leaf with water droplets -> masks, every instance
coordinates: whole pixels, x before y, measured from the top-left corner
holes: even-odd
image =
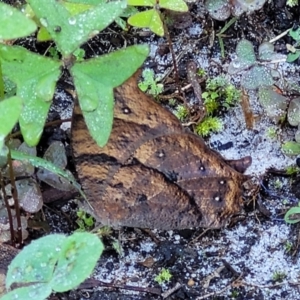
[[[40,20],[43,26],[47,28],[47,30],[55,42],[58,49],[62,54],[63,56],[67,56],[71,54],[82,44],[88,40],[95,31],[101,31],[114,21],[115,18],[119,16],[126,7],[126,1],[122,0],[116,1],[100,2],[99,4],[92,7],[79,13],[74,15],[58,1],[54,0],[27,0],[36,15]]]
[[[162,8],[168,9],[174,11],[182,12],[186,12],[188,11],[188,7],[187,5],[184,1],[180,0],[160,0],[159,2],[159,6]]]
[[[229,1],[225,0],[206,0],[205,2],[205,6],[208,11],[210,16],[215,19],[221,21],[223,21],[227,19],[231,14],[231,7]]]
[[[113,118],[113,89],[123,83],[126,79],[132,75],[143,62],[147,56],[149,51],[147,45],[134,46],[92,59],[81,62],[75,63],[70,71],[73,77],[80,105],[82,109],[85,120],[91,135],[97,143],[102,147],[107,143],[112,126]],[[88,105],[84,102],[88,99]]]
[[[241,84],[244,88],[249,89],[256,89],[262,86],[268,86],[273,85],[274,81],[272,77],[270,69],[269,69],[264,66],[255,65],[248,71],[244,74],[241,80]]]
[[[76,181],[76,180],[73,175],[69,172],[63,170],[51,162],[41,158],[25,154],[19,151],[11,150],[11,155],[13,159],[23,161],[27,161],[33,165],[34,166],[39,168],[43,168],[62,177],[63,178],[73,185],[80,193],[85,200],[86,198],[85,194],[82,191],[80,186]]]
[[[40,138],[48,112],[54,92],[56,82],[60,75],[60,71],[61,63],[52,59],[35,54],[21,47],[14,46],[0,45],[0,62],[1,60],[3,74],[7,76],[9,80],[13,81],[17,86],[17,96],[23,100],[23,108],[19,120],[21,131],[26,142],[30,146],[35,146],[38,142]]]
[[[274,45],[272,43],[266,42],[262,42],[264,43],[260,44],[259,49],[258,47],[259,57],[260,59],[265,60],[270,59],[270,57],[274,52]]]
[[[231,1],[232,5],[232,14],[235,16],[240,16],[242,13],[247,12],[251,13],[253,11],[261,9],[264,4],[267,1],[265,0],[233,0]]]
[[[261,87],[258,94],[260,103],[263,107],[270,118],[277,123],[285,117],[287,105],[287,98],[282,95],[275,92],[272,88],[273,87]]]
[[[0,29],[0,39],[14,39],[27,36],[35,31],[37,27],[35,23],[30,19],[24,16],[25,15],[15,8],[9,5],[0,2],[0,24],[1,22]]]
[[[1,101],[0,102],[0,109],[1,113],[0,118],[0,150],[1,150],[4,144],[4,140],[5,138],[11,131],[18,120],[22,107],[22,99],[19,97],[12,97]]]
[[[252,43],[247,40],[243,39],[237,45],[236,50],[237,58],[231,62],[228,68],[228,73],[233,75],[239,72],[252,66],[256,63],[256,59],[254,49]]]
[[[268,42],[263,42],[259,47],[258,51],[259,53],[259,59],[269,61],[282,59],[283,61],[286,59],[286,55],[284,55],[280,53],[276,53],[274,50],[274,46],[272,43]]]
[[[43,283],[39,283],[37,284],[33,284],[29,286],[17,288],[1,297],[1,300],[8,300],[25,299],[45,300],[51,293],[51,287],[47,284]]]
[[[103,243],[101,241],[96,235],[84,232],[77,232],[67,238],[63,243],[58,262],[53,275],[53,278],[50,283],[54,291],[59,292],[65,292],[77,286],[91,274],[96,265],[96,264],[104,249]]]
[[[148,7],[155,6],[156,2],[156,0],[127,0],[127,4],[133,6],[144,6]]]
[[[7,290],[13,283],[25,283],[44,282],[48,282],[51,280],[54,268],[59,258],[60,254],[60,250],[64,241],[67,238],[63,235],[53,234],[41,238],[37,240],[31,242],[28,246],[24,247],[22,251],[15,257],[9,266],[7,274],[6,283]]]
[[[255,63],[256,61],[256,59],[254,49],[252,44],[250,41],[243,39],[237,44],[236,51],[238,58],[245,63],[247,63],[249,66]]]
[[[148,28],[157,35],[162,36],[164,35],[164,31],[163,24],[158,11],[155,9],[148,9],[150,10],[143,11],[136,14],[132,16],[127,20],[130,25],[137,27],[144,28]]]
[[[295,155],[299,155],[300,153],[300,143],[295,142],[291,141],[287,142],[285,142],[282,146],[282,148],[283,152],[287,155],[291,155],[291,156]]]
[[[288,119],[288,122],[293,126],[298,126],[300,123],[300,97],[297,97],[290,102],[287,115]]]

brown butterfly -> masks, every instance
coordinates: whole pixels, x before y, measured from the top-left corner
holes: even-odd
[[[247,157],[241,164],[237,161],[226,161],[219,154],[208,148],[200,137],[184,129],[176,117],[137,88],[138,72],[121,86],[115,89],[114,124],[108,144],[101,149],[91,137],[85,124],[80,108],[76,105],[74,111],[72,129],[72,148],[79,179],[93,209],[93,213],[103,225],[136,227],[145,228],[155,228],[164,230],[203,227],[218,228],[225,225],[229,217],[239,212],[242,204],[242,184],[249,178],[236,170],[244,171],[251,162],[251,158]]]

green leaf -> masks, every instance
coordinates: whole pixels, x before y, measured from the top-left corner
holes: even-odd
[[[281,121],[286,116],[286,112],[288,101],[288,99],[284,96],[274,91],[271,86],[266,86],[259,88],[258,94],[260,103],[263,107],[266,113],[271,119],[277,123]]]
[[[111,131],[113,119],[113,104],[114,100],[113,93],[113,89],[121,84],[134,73],[147,57],[149,49],[146,45],[130,46],[123,50],[116,51],[109,54],[74,64],[70,71],[73,77],[81,108],[87,125],[91,135],[95,140],[99,146],[103,147],[107,142]]]
[[[98,4],[106,2],[106,0],[67,0],[63,2],[76,3],[80,4],[93,5],[98,5]]]
[[[237,45],[236,50],[237,58],[231,62],[228,68],[228,73],[232,75],[235,74],[252,66],[256,63],[256,59],[254,49],[252,44],[250,41],[243,39]]]
[[[36,24],[32,20],[25,17],[25,15],[15,8],[4,3],[0,2],[0,39],[14,39],[26,36],[34,32],[37,28]]]
[[[13,283],[26,284],[28,286],[17,289],[9,293],[2,298],[7,300],[14,299],[44,299],[51,294],[52,289],[58,292],[63,292],[71,289],[77,286],[90,275],[104,249],[103,244],[97,236],[89,233],[75,233],[68,237],[58,234],[54,234],[46,236],[32,242],[21,251],[13,260],[9,266],[6,278],[6,288],[9,289]]]
[[[296,97],[298,98],[295,98],[291,101],[290,101],[287,114],[289,124],[293,126],[298,126],[300,123],[300,97]]]
[[[50,35],[45,27],[41,27],[38,32],[37,37],[37,41],[42,42],[52,40],[52,39]]]
[[[57,47],[64,57],[73,53],[81,44],[85,42],[98,31],[101,31],[114,21],[115,18],[119,16],[126,7],[126,0],[103,2],[79,14],[73,15],[58,1],[54,0],[28,0],[28,1],[36,15],[40,20],[41,24],[45,27],[55,42]]]
[[[63,244],[66,238],[64,235],[54,234],[53,235],[49,235],[33,241],[20,252],[13,260],[9,266],[6,279],[6,289],[10,288],[13,283],[48,282],[51,280],[54,269],[57,263],[60,256],[60,252]]]
[[[255,65],[248,71],[244,74],[241,80],[241,84],[244,88],[249,89],[256,89],[262,86],[269,86],[273,84],[274,82],[271,73],[270,69],[263,66]]]
[[[300,207],[291,207],[286,213],[284,217],[284,220],[287,222],[285,223],[294,224],[300,221]]]
[[[249,66],[255,63],[256,61],[256,59],[254,49],[252,44],[250,41],[243,39],[237,44],[236,51],[238,58],[243,62],[249,65]]]
[[[92,6],[88,4],[80,3],[72,3],[68,1],[61,1],[61,4],[73,15],[75,15],[83,12],[91,8]]]
[[[9,134],[15,125],[18,120],[22,107],[22,99],[19,99],[21,98],[15,96],[4,100],[0,102],[0,112],[1,110],[0,118],[0,149],[2,149],[4,142],[5,137]]]
[[[295,30],[292,28],[291,30],[290,28],[289,35],[296,41],[300,41],[300,28],[299,28]]]
[[[188,7],[186,3],[184,1],[180,0],[160,0],[159,2],[159,6],[162,8],[168,9],[170,10],[182,12],[186,12],[188,11]]]
[[[92,272],[96,265],[96,264],[104,249],[103,245],[99,238],[95,234],[80,232],[76,232],[67,238],[64,242],[61,249],[59,259],[53,275],[53,278],[50,283],[54,291],[59,292],[64,292],[76,287],[88,277]]]
[[[211,17],[217,20],[222,21],[223,21],[230,17],[231,13],[231,6],[228,0],[206,0],[204,4],[206,9],[207,9]]]
[[[156,3],[156,1],[154,0],[127,0],[127,4],[129,5],[136,6],[150,6],[150,7],[155,5]]]
[[[0,45],[0,58],[2,66],[2,73],[7,76],[9,80],[13,81],[17,86],[17,94],[23,101],[23,108],[19,120],[22,133],[27,144],[34,147],[38,142],[40,138],[48,112],[54,92],[56,83],[60,75],[60,71],[61,63],[52,59],[35,54],[21,47],[13,46]]]
[[[291,141],[287,142],[282,145],[282,149],[285,154],[287,155],[291,155],[291,156],[295,155],[299,155],[300,153],[300,143],[295,142]]]
[[[137,27],[145,28],[149,28],[151,31],[160,36],[164,36],[164,29],[163,24],[158,11],[155,9],[151,9],[141,12],[140,12],[132,16],[127,20],[130,25]]]
[[[23,161],[26,161],[30,163],[34,166],[38,168],[43,168],[62,177],[70,182],[80,193],[85,200],[87,198],[81,189],[80,185],[76,182],[76,180],[71,173],[67,172],[56,166],[56,165],[51,162],[41,158],[34,156],[29,155],[15,150],[11,150],[11,155],[12,159]]]
[[[286,61],[288,62],[292,62],[296,60],[300,57],[300,51],[298,50],[294,53],[289,53],[287,56],[287,57]]]
[[[33,296],[35,300],[43,300],[50,296],[52,290],[50,286],[48,284],[42,283],[38,283],[40,284],[35,284],[25,287],[17,288],[1,297],[1,300],[5,300],[26,299],[34,299],[32,298]]]

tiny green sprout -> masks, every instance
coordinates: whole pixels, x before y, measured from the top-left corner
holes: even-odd
[[[277,136],[277,129],[275,127],[271,127],[266,130],[266,135],[271,139],[275,139]]]
[[[277,189],[281,189],[283,185],[283,184],[280,179],[276,179],[274,183],[274,187]]]
[[[85,56],[85,50],[81,48],[79,48],[75,50],[73,54],[78,62],[83,61]]]
[[[236,298],[240,295],[239,294],[238,290],[233,290],[231,293],[231,298]]]
[[[59,56],[58,51],[56,47],[51,47],[50,46],[49,51],[50,56],[54,58],[55,59],[59,59]]]
[[[231,84],[227,84],[224,90],[225,94],[225,100],[223,105],[228,109],[232,106],[234,105],[240,100],[241,96],[241,92],[237,89]]]
[[[276,282],[281,282],[286,278],[286,274],[283,272],[279,271],[275,271],[272,276],[272,280]]]
[[[112,233],[112,228],[108,226],[104,226],[100,228],[97,228],[96,234],[100,237],[106,237],[111,235]]]
[[[177,102],[175,98],[173,98],[169,99],[168,103],[169,101],[169,106],[173,107],[176,106],[176,105]]]
[[[241,97],[241,92],[232,85],[228,81],[224,76],[221,75],[214,78],[207,80],[206,85],[206,89],[204,93],[202,93],[202,97],[204,101],[204,104],[206,109],[207,115],[211,115],[215,113],[220,107],[224,107],[228,110],[229,108],[237,103]]]
[[[180,120],[182,121],[188,116],[188,112],[187,108],[183,105],[178,105],[175,111],[174,112],[175,116]]]
[[[144,69],[144,70],[142,73],[143,79],[138,85],[140,89],[144,92],[147,92],[152,95],[155,96],[159,95],[163,90],[163,84],[158,83],[160,79],[155,77],[154,71],[151,69]]]
[[[218,93],[213,91],[214,92],[206,92],[202,93],[202,98],[203,98],[206,111],[207,115],[211,115],[218,110],[219,106],[220,106],[217,100],[219,98],[219,94]]]
[[[119,256],[123,256],[124,252],[121,244],[119,240],[114,238],[112,244],[113,249],[117,252]]]
[[[87,216],[86,212],[82,211],[84,210],[79,210],[77,213],[78,220],[77,218],[76,222],[79,227],[76,231],[82,232],[84,231],[88,231],[93,227],[95,223],[93,217],[91,216]]]
[[[156,276],[154,280],[159,284],[161,285],[162,284],[165,282],[171,281],[170,280],[172,276],[172,275],[168,269],[163,268],[160,273]]]
[[[219,118],[215,117],[208,116],[202,120],[202,122],[197,125],[196,124],[195,130],[198,135],[205,137],[212,133],[213,132],[218,132],[222,130],[223,126],[222,122]]]
[[[283,152],[287,155],[299,155],[300,153],[300,143],[299,143],[292,141],[288,141],[283,144],[281,148],[282,148]]]
[[[201,69],[198,69],[196,73],[197,73],[197,75],[201,76],[201,77],[206,75],[206,71],[205,70],[200,68]]]
[[[208,80],[206,88],[210,90],[217,90],[217,89],[226,87],[227,84],[228,86],[228,82],[224,76],[220,75],[221,76],[218,76]]]
[[[286,205],[290,202],[286,199],[283,199],[282,204],[284,205]]]
[[[294,165],[290,165],[292,166],[288,166],[286,169],[286,174],[289,175],[293,175],[297,174],[300,170],[299,167],[298,167]]]
[[[284,246],[285,250],[287,253],[291,252],[291,251],[293,247],[293,243],[289,241],[286,241],[285,245]]]
[[[298,6],[298,0],[287,0],[286,5],[292,7],[296,6],[297,4]]]

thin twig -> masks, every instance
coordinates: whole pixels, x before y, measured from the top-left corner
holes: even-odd
[[[166,291],[160,295],[163,297],[161,298],[165,299],[167,298],[176,291],[180,289],[182,286],[181,284],[177,282],[175,286],[167,291]]]
[[[174,69],[175,77],[176,84],[177,84],[180,95],[182,95],[183,98],[182,98],[187,109],[189,109],[188,105],[187,104],[187,100],[186,102],[185,96],[181,89],[181,85],[180,85],[178,68],[175,53],[173,47],[171,38],[167,27],[165,23],[164,24],[165,36],[166,36],[171,54],[172,56]]]
[[[21,221],[20,208],[19,203],[18,194],[15,182],[15,176],[12,164],[11,152],[9,150],[7,158],[8,158],[8,162],[9,172],[11,184],[12,195],[14,200],[14,205],[16,213],[17,225],[17,241],[20,246],[22,242],[22,230]]]
[[[290,29],[293,29],[291,28],[287,29],[287,30],[283,32],[279,35],[269,41],[271,43],[273,43],[278,40],[284,36],[289,33]]]
[[[2,175],[0,171],[0,183],[2,192],[5,205],[7,210],[9,222],[10,228],[11,241],[13,246],[15,246],[15,239],[13,225],[13,220],[10,206],[9,205],[5,188],[3,176]]]

